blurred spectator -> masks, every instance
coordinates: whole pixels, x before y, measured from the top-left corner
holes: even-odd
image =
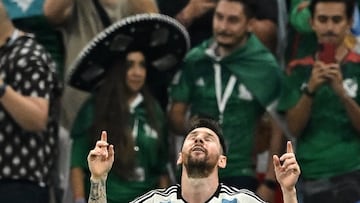
[[[64,52],[62,39],[61,34],[56,28],[58,24],[62,23],[69,14],[73,0],[34,0],[30,1],[18,0],[2,0],[5,7],[6,7],[9,16],[13,22],[16,27],[24,31],[35,34],[35,39],[40,43],[50,52],[52,57],[56,63],[58,72],[63,76],[64,70]]]
[[[1,122],[0,129],[0,198],[2,202],[24,203],[46,203],[50,202],[50,188],[54,183],[52,176],[56,160],[57,146],[58,121],[60,98],[62,87],[61,82],[57,77],[55,63],[43,46],[37,43],[31,35],[17,29],[13,25],[11,21],[6,14],[5,8],[0,0],[0,96],[0,118]]]
[[[309,5],[310,17],[310,24],[317,38],[317,44],[321,49],[308,53],[308,56],[292,61],[289,65],[284,83],[283,93],[280,99],[278,108],[286,113],[287,122],[290,130],[297,139],[297,157],[302,170],[301,193],[304,197],[304,203],[326,202],[331,203],[348,203],[359,202],[360,198],[360,144],[359,134],[360,130],[359,121],[360,117],[359,96],[360,92],[359,87],[360,75],[359,68],[360,56],[346,46],[344,40],[351,29],[354,6],[354,0],[312,0]]]
[[[83,105],[74,123],[71,133],[73,140],[71,179],[74,197],[77,203],[86,202],[89,182],[89,172],[86,162],[87,155],[97,139],[97,134],[103,130],[107,130],[109,139],[118,146],[113,172],[109,174],[107,187],[108,191],[108,203],[121,203],[129,201],[153,188],[168,186],[169,182],[167,173],[168,159],[168,141],[165,116],[162,109],[156,100],[146,88],[146,81],[151,72],[158,70],[166,70],[174,66],[181,61],[189,46],[188,36],[184,28],[172,18],[157,14],[144,14],[123,19],[97,35],[81,53],[79,58],[75,61],[75,68],[71,76],[70,84],[79,89],[91,92],[91,96]]]
[[[212,18],[215,6],[218,0],[176,0],[172,1],[164,0],[157,0],[159,6],[160,12],[174,17],[178,20],[185,26],[186,26],[190,34],[192,47],[196,46],[206,39],[212,36]],[[253,1],[249,1],[254,8],[255,14],[252,25],[252,30],[269,49],[275,53],[277,40],[277,33],[278,11],[277,0],[259,0]]]
[[[315,33],[314,33],[310,24],[310,11],[308,7],[311,1],[312,0],[291,0],[289,22],[290,22],[289,41],[288,50],[286,58],[289,60],[305,57],[310,53],[316,51],[317,47],[317,41]],[[352,49],[359,53],[360,52],[358,49],[360,43],[358,37],[360,33],[359,30],[360,23],[358,14],[359,10],[360,0],[356,0],[356,5],[354,8],[354,15],[353,22],[351,30],[344,39],[347,46]]]
[[[204,40],[208,38],[212,35],[212,18],[214,9],[216,4],[216,0],[176,0],[172,1],[164,0],[157,0],[160,12],[167,15],[171,16],[175,18],[180,22],[187,28],[191,38],[191,43],[192,47],[196,46]]]
[[[187,123],[187,114],[189,110],[191,117],[202,116],[214,118],[221,123],[226,141],[229,147],[228,156],[228,166],[220,172],[220,180],[226,184],[255,191],[258,189],[259,195],[267,201],[271,201],[276,184],[271,160],[267,169],[266,180],[259,187],[255,174],[253,159],[255,145],[255,130],[258,122],[266,110],[275,99],[280,91],[280,69],[273,55],[263,45],[254,34],[248,32],[254,14],[251,6],[244,0],[220,0],[217,5],[213,19],[213,37],[192,49],[186,58],[182,69],[176,74],[170,87],[171,105],[169,115],[173,130],[177,134],[184,135]],[[272,134],[270,152],[272,154],[277,153],[280,149],[281,134]],[[278,128],[275,124],[273,129]]]
[[[71,65],[74,60],[81,50],[95,35],[99,33],[105,28],[114,22],[123,18],[124,17],[138,13],[151,13],[158,12],[158,10],[154,0],[93,0],[89,1],[79,0],[73,0],[72,10],[70,16],[62,26],[62,29],[66,54],[65,62],[66,74],[71,73]],[[66,129],[70,129],[73,121],[80,107],[84,101],[89,95],[86,93],[67,86],[66,86],[63,99],[62,124]]]

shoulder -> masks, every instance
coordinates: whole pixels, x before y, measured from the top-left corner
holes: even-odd
[[[211,39],[207,39],[209,40],[206,40],[202,43],[191,49],[187,54],[185,58],[185,62],[193,62],[198,61],[206,56],[206,54],[205,52],[209,45],[211,41]]]
[[[350,51],[348,55],[346,56],[345,61],[345,62],[356,63],[360,63],[360,54],[356,53],[357,52]]]
[[[233,187],[227,186],[223,184],[221,184],[220,195],[219,193],[219,198],[224,199],[231,199],[235,198],[239,200],[241,203],[242,201],[246,202],[257,203],[255,202],[264,203],[266,202],[264,201],[253,192],[250,191],[246,189],[240,189]]]
[[[147,203],[156,202],[169,201],[175,199],[177,199],[177,192],[180,186],[178,185],[173,185],[169,187],[164,189],[156,189],[148,192],[132,201],[129,203]]]
[[[36,40],[32,34],[26,34],[22,36],[21,36],[15,41],[13,46],[12,53],[14,56],[19,58],[25,60],[30,63],[34,63],[38,66],[48,66],[51,68],[55,68],[55,63],[51,57],[50,53],[46,50],[46,48],[37,41]]]

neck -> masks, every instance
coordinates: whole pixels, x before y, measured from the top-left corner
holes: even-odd
[[[182,197],[189,203],[200,203],[204,202],[208,200],[213,196],[217,189],[219,184],[219,181],[217,173],[219,171],[215,170],[209,177],[203,178],[189,178],[186,173],[184,167],[183,170],[181,181],[181,187]]]
[[[344,43],[341,43],[338,47],[337,45],[335,56],[336,61],[339,63],[345,58],[349,51],[349,50]]]

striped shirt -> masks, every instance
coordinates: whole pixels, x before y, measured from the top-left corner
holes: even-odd
[[[219,184],[217,191],[205,202],[210,203],[264,203],[264,201],[262,200],[252,192],[248,190],[244,189],[239,189],[232,187],[227,186],[223,184]],[[177,184],[169,187],[165,189],[159,189],[153,190],[137,198],[130,203],[186,203],[186,201],[182,198],[181,193],[181,186]]]

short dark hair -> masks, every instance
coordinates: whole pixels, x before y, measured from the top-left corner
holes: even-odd
[[[315,8],[318,3],[343,3],[345,5],[346,9],[346,15],[348,19],[351,19],[353,16],[353,14],[355,6],[355,0],[311,0],[309,7],[309,8],[311,15],[312,19],[314,16]]]
[[[209,118],[201,117],[196,117],[198,118],[191,119],[190,122],[189,129],[188,127],[187,134],[188,134],[192,131],[197,128],[201,128],[202,127],[207,128],[213,131],[218,136],[222,149],[224,155],[226,155],[227,149],[225,142],[225,141],[222,130],[218,122],[213,119]]]
[[[256,9],[255,2],[253,2],[257,0],[218,0],[217,1],[218,4],[220,1],[237,2],[243,5],[244,11],[245,16],[249,19],[254,17],[255,15],[255,11]]]

